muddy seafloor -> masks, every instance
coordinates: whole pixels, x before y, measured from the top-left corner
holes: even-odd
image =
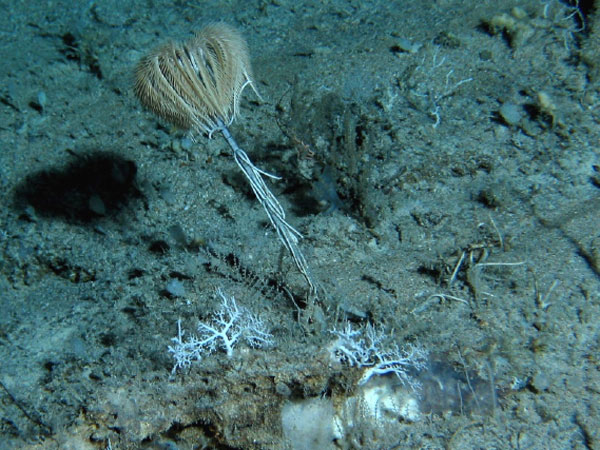
[[[57,449],[328,448],[597,448],[600,444],[599,396],[600,222],[600,78],[598,50],[600,20],[597,2],[522,1],[306,2],[180,2],[136,1],[124,2],[2,2],[0,129],[0,447]],[[169,38],[185,39],[204,24],[217,21],[236,26],[248,41],[259,98],[247,88],[231,132],[259,167],[283,178],[267,181],[287,212],[288,221],[304,235],[301,245],[319,294],[314,300],[235,164],[223,138],[190,137],[142,109],[132,92],[134,66],[143,55]],[[200,320],[207,324],[220,305],[217,287],[264,321],[274,344],[256,350],[240,342],[230,359],[218,348],[183,370],[172,371],[174,360],[168,350],[180,321],[188,336]],[[349,322],[354,330],[378,329],[382,348],[420,348],[429,352],[427,368],[406,373],[422,385],[416,392],[392,375],[375,376],[369,389],[360,384],[366,368],[350,367],[331,347]],[[408,397],[418,409],[411,415],[402,406]]]

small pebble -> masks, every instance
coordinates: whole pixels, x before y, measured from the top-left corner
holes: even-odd
[[[166,290],[168,294],[174,297],[181,297],[185,296],[185,288],[182,282],[176,279],[172,279],[166,286]]]
[[[40,91],[37,95],[37,102],[40,108],[41,112],[43,112],[46,108],[47,101],[47,97],[44,91]]]
[[[521,108],[513,103],[507,102],[502,105],[499,111],[501,118],[505,121],[507,125],[514,125],[518,124],[521,120],[523,116]]]

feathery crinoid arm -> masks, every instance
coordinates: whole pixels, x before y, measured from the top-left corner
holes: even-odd
[[[142,59],[136,69],[134,90],[143,105],[165,120],[181,128],[195,132],[202,132],[211,135],[215,131],[220,129],[219,123],[230,125],[238,114],[240,97],[244,88],[250,84],[258,96],[251,77],[251,69],[247,46],[241,35],[233,28],[225,24],[219,23],[206,26],[191,39],[184,42],[170,42],[158,48]]]

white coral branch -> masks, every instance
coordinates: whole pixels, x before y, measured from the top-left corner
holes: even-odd
[[[220,308],[208,322],[200,322],[197,328],[198,336],[191,335],[186,341],[183,337],[185,333],[181,328],[181,320],[178,321],[178,336],[172,339],[175,344],[167,349],[174,355],[175,363],[171,373],[176,373],[177,369],[189,367],[193,361],[200,361],[204,353],[209,354],[220,349],[224,350],[229,358],[233,355],[233,350],[238,341],[243,338],[250,347],[257,348],[263,347],[273,344],[272,336],[261,319],[254,315],[247,309],[237,305],[234,297],[227,296],[221,289],[217,289],[217,294],[222,300]]]
[[[419,346],[410,345],[405,348],[400,348],[397,344],[387,348],[384,343],[385,335],[369,324],[365,327],[354,330],[348,322],[342,331],[336,330],[329,331],[338,338],[328,348],[331,360],[351,367],[366,368],[358,384],[363,386],[374,376],[393,374],[404,384],[415,390],[420,389],[420,383],[409,372],[425,369],[427,361],[427,351]]]

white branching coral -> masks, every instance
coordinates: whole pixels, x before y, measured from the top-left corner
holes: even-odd
[[[167,348],[176,361],[171,373],[181,368],[187,368],[195,361],[201,360],[203,355],[212,353],[218,350],[224,350],[229,358],[233,355],[233,349],[239,340],[244,340],[249,347],[260,348],[273,344],[272,337],[263,321],[245,308],[237,305],[234,297],[227,296],[221,289],[217,289],[217,295],[221,298],[222,302],[219,310],[214,313],[210,321],[206,322],[200,322],[197,327],[198,335],[192,335],[185,341],[184,336],[185,332],[181,327],[181,320],[178,320],[178,336],[171,339],[175,344]]]
[[[342,331],[336,330],[329,331],[338,338],[328,348],[331,360],[352,367],[365,368],[363,375],[359,381],[359,385],[364,385],[375,375],[394,374],[404,385],[416,390],[420,390],[420,382],[411,375],[411,371],[419,371],[425,368],[427,363],[427,351],[419,346],[411,345],[402,348],[396,344],[385,346],[386,335],[378,331],[370,323],[365,327],[356,330],[348,323]]]

